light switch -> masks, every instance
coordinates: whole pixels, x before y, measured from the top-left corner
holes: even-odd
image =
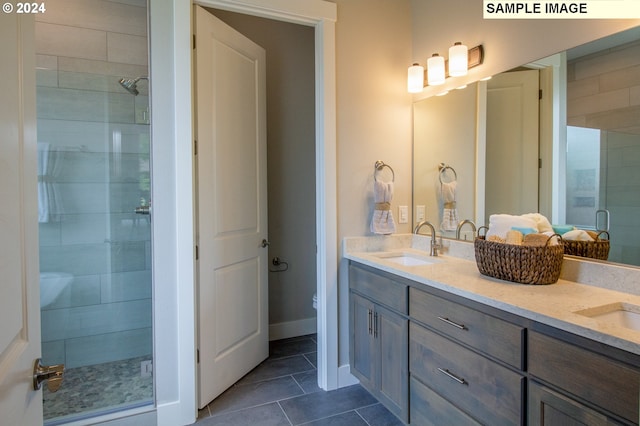
[[[416,222],[420,222],[425,220],[425,216],[426,210],[425,205],[417,205],[416,208]]]
[[[408,223],[408,206],[399,206],[399,218],[398,222],[401,224],[405,224]]]

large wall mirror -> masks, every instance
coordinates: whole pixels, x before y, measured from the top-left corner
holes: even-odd
[[[609,229],[611,244],[609,261],[640,266],[640,170],[640,27],[636,27],[503,73],[450,92],[444,96],[434,96],[414,103],[414,129],[413,212],[414,224],[424,219],[435,223],[444,237],[456,237],[450,218],[453,196],[458,220],[471,219],[479,226],[487,223],[492,213],[518,214],[540,212],[556,224],[569,224],[588,229]],[[470,228],[462,228],[461,238],[472,239]]]

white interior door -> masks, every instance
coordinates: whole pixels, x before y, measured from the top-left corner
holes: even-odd
[[[198,294],[199,408],[203,407],[252,369],[268,356],[268,316],[267,249],[263,242],[267,237],[266,146],[266,79],[264,50],[199,6],[194,6],[196,35],[195,64],[196,73],[195,94],[196,101],[197,189]]]
[[[487,84],[486,156],[485,216],[486,220],[495,213],[521,214],[538,212],[539,133],[539,76],[536,70],[503,73],[495,76]]]
[[[34,361],[41,355],[37,220],[37,163],[35,105],[35,67],[34,22],[33,16],[2,12],[0,16],[0,56],[0,92],[2,96],[0,103],[0,198],[2,202],[0,209],[0,267],[0,343],[0,423],[8,425],[41,425],[43,420],[42,407],[42,392],[33,390],[32,378]]]

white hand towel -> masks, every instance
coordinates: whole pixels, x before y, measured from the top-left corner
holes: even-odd
[[[441,183],[441,191],[443,203],[443,216],[441,226],[441,230],[446,231],[452,231],[457,229],[458,219],[458,214],[456,206],[456,191],[457,181]]]
[[[533,228],[537,229],[537,224],[535,220],[528,217],[505,214],[494,214],[490,216],[489,223],[489,229],[486,235],[487,240],[490,236],[494,235],[506,240],[506,235],[508,231],[512,230],[512,228]]]
[[[393,195],[393,182],[386,182],[374,181],[374,200],[375,204],[373,216],[371,222],[370,229],[373,233],[386,235],[396,232],[396,227],[391,208],[391,202]]]

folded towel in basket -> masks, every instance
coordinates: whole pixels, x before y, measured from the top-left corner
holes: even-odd
[[[495,236],[502,239],[506,239],[507,232],[513,229],[524,229],[531,228],[538,229],[537,223],[533,218],[507,214],[491,214],[489,220],[489,228],[486,235],[487,241],[490,237]]]
[[[371,232],[378,234],[391,234],[397,231],[391,208],[391,202],[393,195],[393,182],[388,182],[374,181],[374,199],[375,205],[370,227]]]

